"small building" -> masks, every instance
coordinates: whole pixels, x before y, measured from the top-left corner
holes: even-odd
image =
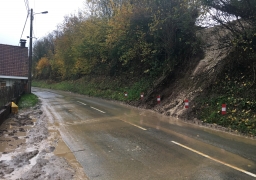
[[[12,86],[15,83],[20,83],[24,85],[24,88],[27,88],[28,78],[28,66],[29,62],[28,53],[28,49],[29,48],[25,47],[26,40],[21,40],[20,42],[21,46],[16,46],[10,45],[0,44],[0,87]]]

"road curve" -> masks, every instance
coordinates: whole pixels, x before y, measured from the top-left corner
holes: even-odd
[[[89,179],[94,180],[152,180],[193,179],[197,180],[212,179],[216,180],[221,179],[229,180],[240,179],[256,179],[256,141],[251,139],[230,134],[186,123],[181,120],[175,118],[163,116],[148,110],[144,110],[135,108],[118,103],[67,92],[46,89],[34,88],[31,91],[41,99],[43,109],[49,119],[49,123],[54,124],[59,128],[62,138],[73,153],[82,166]]]

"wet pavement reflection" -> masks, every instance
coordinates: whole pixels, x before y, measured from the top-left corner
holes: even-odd
[[[139,109],[118,103],[61,91],[46,90],[37,88],[33,88],[33,93],[39,96],[42,101],[44,110],[49,118],[49,122],[53,124],[59,129],[61,136],[67,147],[61,142],[60,148],[55,152],[61,156],[71,156],[79,161],[90,179],[253,179],[254,177],[224,164],[231,165],[247,172],[256,173],[256,141],[251,139],[219,131],[205,127],[201,127],[188,123],[176,118],[164,116],[148,110]],[[205,157],[190,150],[172,143],[177,142],[191,149],[207,155],[225,163],[222,164]],[[72,152],[74,157],[68,152]]]

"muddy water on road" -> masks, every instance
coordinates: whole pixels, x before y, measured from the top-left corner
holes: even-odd
[[[23,144],[25,143],[26,139],[27,132],[34,126],[32,125],[23,125],[19,124],[19,120],[15,118],[8,118],[0,127],[0,152],[5,153],[11,152],[12,151],[18,148]],[[27,119],[25,123],[26,124],[34,124],[35,122],[35,120]]]
[[[103,179],[107,177],[114,179],[119,179],[125,175],[127,175],[126,179],[137,179],[131,177],[144,177],[145,174],[152,179],[159,179],[159,177],[169,177],[177,172],[177,177],[184,178],[191,176],[200,177],[205,179],[216,172],[216,177],[223,179],[231,177],[235,174],[242,178],[246,176],[234,170],[215,162],[209,160],[176,145],[171,142],[175,141],[217,159],[255,173],[256,152],[256,141],[203,127],[194,126],[176,118],[163,116],[153,112],[125,106],[102,100],[85,97],[73,94],[61,93],[64,97],[50,98],[46,95],[43,96],[48,108],[49,118],[58,123],[64,143],[60,141],[55,153],[72,161],[74,158],[69,152],[71,151],[65,145],[65,143],[69,146],[84,168],[88,176],[93,179]],[[206,174],[204,169],[213,169]],[[86,149],[87,150],[76,153],[74,151]],[[132,171],[135,175],[128,175]]]
[[[72,167],[76,170],[76,173],[74,179],[77,180],[87,180],[88,178],[84,172],[83,173],[83,169],[79,162],[77,160],[73,153],[74,152],[71,152],[69,148],[62,139],[58,129],[59,127],[59,123],[55,123],[53,124],[49,124],[49,128],[48,126],[50,136],[52,136],[55,140],[57,145],[56,146],[54,152],[55,155],[63,158],[67,160]]]

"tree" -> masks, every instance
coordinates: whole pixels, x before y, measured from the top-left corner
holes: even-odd
[[[179,63],[192,57],[196,53],[197,43],[195,22],[198,15],[198,10],[196,4],[190,4],[188,0],[171,0],[173,1],[165,0],[152,0],[150,6],[148,10],[152,15],[152,21],[150,24],[150,31],[154,37],[154,43],[159,53],[159,61],[155,65],[162,67],[167,71],[172,70]]]
[[[36,78],[41,79],[48,79],[50,75],[50,64],[49,60],[45,57],[44,57],[42,58],[41,58],[38,62],[36,66],[36,75],[35,73]]]
[[[244,51],[248,51],[255,52],[256,48],[256,0],[228,0],[230,1],[224,0],[202,0],[203,5],[208,7],[208,12],[213,20],[218,23],[222,25],[222,27],[226,29],[233,35],[229,37],[230,46],[233,46]]]
[[[35,54],[34,56],[37,62],[44,56],[48,59],[50,66],[50,78],[65,79],[76,79],[86,75],[94,74],[99,75],[125,75],[128,77],[137,77],[146,75],[150,75],[156,77],[173,70],[176,65],[189,57],[193,56],[196,41],[195,30],[195,22],[197,11],[187,0],[106,0],[100,1],[96,0],[87,0],[88,7],[91,7],[91,15],[87,16],[82,14],[67,16],[57,30],[46,38],[37,42],[35,46]]]
[[[66,16],[61,26],[59,26],[60,31],[61,31],[56,38],[55,43],[55,45],[56,51],[54,55],[54,59],[60,63],[56,63],[62,65],[58,68],[61,74],[63,79],[65,79],[76,78],[75,65],[78,58],[78,48],[77,48],[80,44],[81,43],[82,35],[80,29],[82,20],[83,22],[83,18],[79,16],[73,15],[69,15],[71,16]]]

